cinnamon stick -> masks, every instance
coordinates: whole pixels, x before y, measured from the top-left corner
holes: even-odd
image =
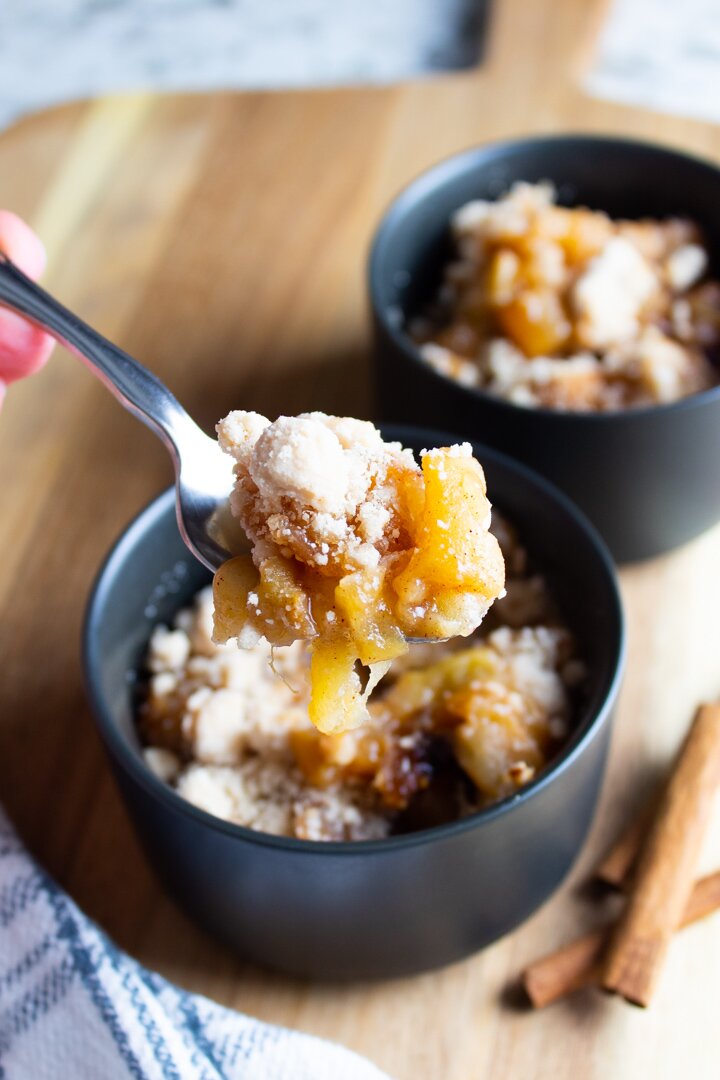
[[[694,886],[680,925],[684,927],[705,917],[720,907],[720,870],[700,879]]]
[[[698,711],[674,771],[663,795],[655,821],[639,858],[626,908],[612,935],[603,964],[602,987],[637,1005],[647,1006],[655,989],[671,937],[689,900],[700,850],[720,777],[720,704],[702,706]]]
[[[627,883],[652,822],[653,817],[658,805],[657,795],[645,805],[637,816],[633,818],[603,859],[595,871],[595,877],[610,886],[621,888]]]
[[[586,986],[595,985],[599,982],[601,956],[608,941],[609,927],[603,927],[579,938],[529,965],[522,974],[522,983],[533,1007],[542,1008]]]
[[[579,989],[599,983],[601,972],[601,960],[613,930],[612,924],[589,933],[533,963],[522,974],[523,985],[533,1006],[540,1008],[548,1005]],[[686,926],[703,918],[720,907],[720,870],[696,881],[681,920],[680,927]]]

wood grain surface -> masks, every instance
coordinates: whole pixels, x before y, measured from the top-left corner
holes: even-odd
[[[686,930],[673,944],[657,998],[646,1014],[589,990],[540,1014],[525,1012],[510,987],[526,962],[607,917],[608,908],[583,896],[580,883],[677,748],[697,703],[720,695],[720,527],[668,557],[622,571],[630,634],[629,665],[600,812],[578,867],[558,895],[516,933],[471,959],[436,974],[371,986],[329,987],[285,979],[246,967],[196,929],[161,891],[132,834],[106,764],[84,696],[79,665],[79,627],[88,590],[102,556],[125,522],[172,477],[164,449],[73,358],[59,351],[44,373],[10,390],[0,423],[0,797],[34,853],[81,905],[131,953],[175,981],[253,1015],[330,1037],[366,1054],[399,1080],[537,1077],[716,1077],[720,1039],[716,1018],[720,984],[720,918]],[[574,130],[618,132],[678,145],[720,161],[720,130],[710,125],[594,101],[583,95],[580,78],[604,5],[567,0],[497,0],[485,64],[477,71],[388,88],[295,93],[156,97],[126,96],[63,108],[25,120],[0,136],[0,205],[21,212],[42,234],[51,255],[45,284],[69,305],[156,371],[207,428],[233,406],[275,414],[311,408],[371,416],[367,361],[369,348],[363,279],[367,241],[385,203],[404,182],[438,158],[476,142],[523,133]],[[720,825],[706,854],[703,870],[720,867]]]

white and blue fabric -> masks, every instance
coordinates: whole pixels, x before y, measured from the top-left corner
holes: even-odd
[[[0,1080],[117,1080],[300,1080],[383,1080],[384,1075],[366,1060],[330,1042],[256,1021],[204,998],[179,989],[124,954],[79,909],[27,853],[5,814],[0,808]]]

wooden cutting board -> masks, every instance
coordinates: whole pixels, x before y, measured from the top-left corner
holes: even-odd
[[[234,959],[186,920],[158,886],[136,843],[109,774],[84,697],[79,666],[79,626],[90,583],[105,550],[131,515],[172,478],[164,449],[69,355],[58,352],[44,373],[10,391],[0,422],[0,797],[38,858],[124,948],[171,979],[253,1015],[339,1040],[370,1057],[399,1080],[504,1080],[509,1077],[716,1077],[720,986],[720,917],[685,931],[674,944],[657,1000],[647,1013],[589,992],[540,1014],[523,1012],[506,991],[525,963],[601,917],[577,887],[678,745],[697,702],[720,694],[720,527],[669,557],[622,571],[629,621],[629,666],[600,813],[580,864],[560,893],[516,933],[481,954],[440,973],[380,985],[328,988],[265,974]],[[28,217],[46,241],[51,259],[45,283],[66,303],[154,369],[207,428],[233,406],[274,414],[312,408],[371,416],[363,268],[368,239],[383,207],[401,185],[429,163],[475,142],[523,133],[574,130],[621,132],[681,146],[720,161],[720,131],[705,124],[590,100],[580,90],[579,75],[603,5],[564,0],[500,0],[495,6],[486,61],[479,71],[390,88],[273,94],[138,95],[61,108],[26,120],[0,136],[0,204]],[[720,865],[720,834],[707,853],[708,867]]]

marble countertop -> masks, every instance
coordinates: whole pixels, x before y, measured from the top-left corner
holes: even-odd
[[[115,91],[151,89],[279,88],[352,83],[390,82],[435,71],[468,68],[479,62],[485,18],[491,0],[251,0],[0,0],[0,128],[24,113],[58,103]],[[720,14],[717,0],[614,0],[600,35],[595,62],[585,84],[590,94],[666,111],[720,121]]]
[[[161,89],[263,88],[394,81],[427,72],[473,66],[479,59],[485,0],[288,0],[1,0],[0,5],[0,127],[24,112],[60,102],[119,90]]]

